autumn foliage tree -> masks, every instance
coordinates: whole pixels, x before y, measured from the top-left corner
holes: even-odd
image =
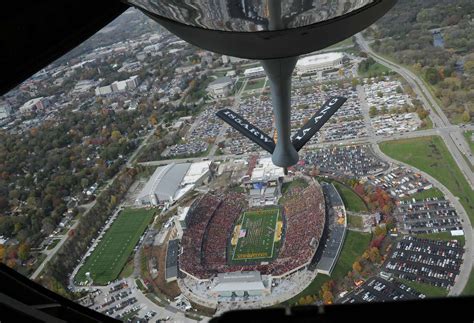
[[[353,270],[357,272],[358,273],[362,272],[362,266],[360,262],[361,261],[355,261],[352,266]]]

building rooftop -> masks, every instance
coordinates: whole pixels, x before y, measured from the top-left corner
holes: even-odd
[[[191,164],[187,163],[183,164],[171,164],[166,166],[158,167],[150,178],[149,180],[138,196],[138,200],[139,199],[155,194],[159,200],[163,201],[173,199],[180,186],[181,183],[189,168]]]
[[[260,290],[267,289],[263,283],[262,278],[260,272],[256,271],[252,271],[250,272],[240,272],[224,273],[218,274],[218,284],[213,288],[213,292],[239,291]]]
[[[313,55],[299,59],[296,66],[308,66],[318,64],[326,64],[343,58],[343,54],[341,53],[327,53],[323,54]]]

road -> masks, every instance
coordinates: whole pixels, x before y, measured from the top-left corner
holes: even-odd
[[[450,125],[452,126],[435,129],[430,129],[384,136],[372,134],[372,136],[354,139],[347,139],[338,141],[334,141],[308,145],[303,148],[304,150],[327,147],[337,145],[364,144],[371,142],[378,143],[386,141],[395,140],[416,138],[436,135],[441,136],[443,132],[448,132],[460,129],[460,127],[455,125]],[[249,155],[254,153],[240,155],[231,154],[209,157],[202,157],[182,158],[163,160],[144,162],[139,163],[140,165],[147,166],[157,166],[166,165],[174,163],[179,164],[179,163],[194,162],[204,160],[222,161],[228,159],[246,159]],[[468,126],[463,129],[467,130],[474,130],[474,125],[472,126]],[[260,155],[265,156],[263,152]]]
[[[439,130],[439,134],[445,143],[447,147],[461,171],[470,185],[474,190],[474,173],[471,168],[471,165],[474,165],[474,158],[470,152],[464,139],[461,129],[455,129],[446,116],[436,100],[420,78],[407,69],[388,60],[373,52],[361,34],[357,34],[356,39],[362,50],[363,50],[377,62],[400,74],[408,82],[424,105],[430,112],[430,116],[433,122],[433,127]]]
[[[225,134],[229,126],[229,125],[225,124],[224,125],[221,129],[215,141],[210,150],[209,155],[210,157],[214,157],[220,141],[225,138]],[[240,102],[240,98],[244,89],[247,85],[248,81],[247,77],[243,82],[241,87],[238,92],[234,97],[234,101],[233,108],[235,112],[239,106]]]

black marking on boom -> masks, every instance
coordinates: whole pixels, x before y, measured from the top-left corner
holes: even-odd
[[[347,98],[341,97],[333,97],[326,101],[326,102],[316,114],[294,135],[292,139],[292,143],[295,149],[299,151],[316,133],[345,102],[346,102]]]
[[[229,109],[222,109],[217,112],[216,115],[235,129],[251,140],[262,148],[269,152],[269,153],[273,153],[275,148],[275,144],[274,140],[258,128],[243,118],[243,117]]]

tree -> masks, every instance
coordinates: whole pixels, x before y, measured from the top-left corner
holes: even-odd
[[[376,116],[378,113],[378,111],[376,107],[375,106],[371,106],[369,110],[369,116],[372,117]]]
[[[462,115],[462,121],[466,123],[470,122],[471,120],[470,112],[467,110],[465,110]]]
[[[121,131],[115,130],[113,131],[112,131],[111,135],[111,139],[114,141],[118,141],[122,136],[120,132]]]
[[[440,80],[440,76],[438,70],[435,68],[431,67],[427,69],[425,73],[425,76],[428,82],[433,85],[437,84]]]
[[[378,225],[380,226],[375,227],[374,232],[375,236],[385,236],[387,232],[386,227],[384,226]]]
[[[372,263],[381,261],[380,260],[380,256],[379,249],[375,247],[371,247],[369,251],[369,258]]]
[[[362,270],[362,266],[360,262],[359,261],[355,261],[352,266],[353,270],[357,272],[358,273],[360,273]]]
[[[6,250],[4,245],[0,245],[0,262],[3,262],[3,260],[5,256]]]
[[[325,291],[323,294],[323,302],[326,304],[332,304],[333,302],[333,294],[329,291]]]
[[[88,178],[85,177],[81,179],[81,187],[85,189],[85,188],[89,186],[89,182]]]
[[[21,260],[24,261],[28,259],[29,253],[30,248],[29,247],[26,243],[21,243],[18,250],[18,255]]]

